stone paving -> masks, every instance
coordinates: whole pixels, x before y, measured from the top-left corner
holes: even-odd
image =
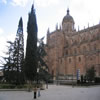
[[[100,86],[83,87],[74,87],[74,88],[71,86],[63,86],[57,85],[59,86],[53,85],[49,85],[49,88],[45,90],[42,90],[41,92],[41,96],[36,99],[35,100],[100,100]],[[22,91],[0,91],[0,100],[33,100],[35,99],[32,99],[33,94],[32,92]]]

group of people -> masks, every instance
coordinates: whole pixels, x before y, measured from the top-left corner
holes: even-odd
[[[33,89],[32,98],[35,99],[36,99],[36,98],[41,96],[40,92],[40,88],[36,88],[38,87],[36,85]],[[47,83],[45,88],[48,89],[48,83]]]
[[[36,99],[36,98],[41,96],[40,93],[40,88],[35,87],[34,89],[33,87],[33,98]]]

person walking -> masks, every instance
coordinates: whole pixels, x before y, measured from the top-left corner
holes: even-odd
[[[34,99],[38,98],[37,97],[37,87],[36,87],[34,88],[33,89],[34,95]]]
[[[41,95],[40,92],[40,88],[38,88],[38,97],[42,96]]]

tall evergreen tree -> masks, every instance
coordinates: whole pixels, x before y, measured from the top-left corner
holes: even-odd
[[[86,77],[89,82],[92,82],[95,78],[96,72],[95,74],[96,71],[93,65],[91,68],[87,69],[86,73]]]
[[[19,23],[18,28],[16,36],[14,43],[14,60],[15,62],[14,63],[16,64],[17,72],[19,72],[23,71],[24,55],[24,40],[23,29],[23,25],[22,16],[19,21]]]
[[[4,61],[3,66],[4,66],[3,71],[5,80],[9,83],[12,83],[13,78],[12,75],[13,77],[12,73],[14,65],[13,60],[13,52],[14,48],[13,50],[14,45],[13,42],[9,41],[6,42],[10,45],[8,47],[7,45],[8,51],[4,54],[6,54],[6,57],[3,57]]]
[[[34,5],[32,5],[31,12],[30,11],[28,20],[27,29],[27,34],[28,32],[27,39],[26,53],[25,62],[25,75],[27,79],[27,80],[31,81],[36,79],[35,78],[37,73],[38,60],[37,59],[37,24],[35,12]]]
[[[9,56],[7,57],[3,57],[5,61],[4,68],[4,74],[6,81],[10,83],[21,84],[24,82],[23,68],[24,60],[24,43],[23,28],[23,23],[22,18],[20,18],[17,32],[16,37],[14,42],[8,41],[7,43],[11,44],[10,45],[9,47],[8,45],[8,52],[5,54]]]
[[[46,50],[46,46],[43,41],[44,37],[42,38],[39,40],[38,39],[38,43],[39,45],[37,50],[38,54],[38,65],[39,71],[38,76],[38,80],[47,81],[49,80],[50,76],[50,74],[48,72],[48,67],[46,63],[46,57],[47,55]]]
[[[24,77],[23,72],[24,56],[24,41],[23,28],[23,23],[22,16],[19,21],[18,29],[17,32],[16,37],[14,43],[14,53],[13,54],[14,58],[14,62],[15,66],[14,66],[16,70],[17,78],[16,79],[16,83],[22,83],[22,82],[24,78],[22,77]]]

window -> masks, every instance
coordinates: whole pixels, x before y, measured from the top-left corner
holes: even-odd
[[[66,55],[68,55],[68,49],[66,52]]]
[[[92,61],[93,60],[91,56],[90,60]]]
[[[69,58],[69,63],[71,63],[71,58]]]
[[[66,43],[67,48],[69,45],[67,40]]]
[[[62,60],[61,58],[61,62],[62,64]]]
[[[70,56],[72,54],[72,50],[70,50]]]
[[[54,70],[52,70],[52,74],[54,77]]]
[[[94,50],[98,49],[97,48],[96,44],[94,44]]]
[[[75,55],[77,52],[76,47],[74,50]]]
[[[81,62],[81,57],[79,57],[79,62]]]
[[[86,52],[86,46],[83,47],[83,52]]]

